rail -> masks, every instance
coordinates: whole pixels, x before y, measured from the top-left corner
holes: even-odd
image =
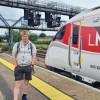
[[[37,57],[44,58],[45,58],[47,50],[38,49],[37,52]]]
[[[58,14],[67,15],[72,15],[73,16],[87,9],[82,7],[69,5],[68,4],[60,3],[52,1],[46,1],[40,0],[42,1],[38,0],[0,0],[0,5],[5,6],[19,8],[24,9],[28,9],[26,8],[32,9],[38,11],[45,12],[49,12]]]

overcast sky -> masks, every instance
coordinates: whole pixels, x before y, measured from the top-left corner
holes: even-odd
[[[84,7],[89,9],[90,8],[97,7],[95,6],[100,6],[100,0],[49,0],[47,1],[52,1],[57,2],[55,1],[62,3],[66,4],[64,3],[76,6]],[[16,19],[16,20],[23,16],[24,14],[23,15],[23,10],[21,9],[19,9],[7,7],[0,6],[0,14],[2,14],[5,19]],[[4,29],[0,29],[0,35],[3,34],[4,34],[5,30]],[[55,34],[54,33],[56,32],[45,32],[50,34],[51,33]],[[33,32],[37,33],[41,33],[42,32],[36,31]],[[67,17],[66,16],[63,18],[67,20]],[[45,1],[47,0],[43,0]],[[1,20],[0,22],[1,24]],[[43,18],[43,15],[42,16]]]
[[[84,7],[88,8],[92,8],[98,6],[100,6],[100,0],[52,0],[54,1],[58,1],[64,3],[65,3],[76,6]]]

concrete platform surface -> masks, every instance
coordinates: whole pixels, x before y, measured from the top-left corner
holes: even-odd
[[[75,100],[64,93],[58,90],[45,82],[34,76],[32,76],[32,81],[31,79],[30,84],[34,87],[44,95],[46,95],[44,96],[51,100]],[[4,66],[11,70],[14,71],[14,65],[7,61],[1,58],[0,59],[1,64],[6,65]],[[28,98],[32,100],[29,96]],[[40,99],[38,100],[43,100],[41,99]],[[4,67],[3,68],[4,70]],[[20,98],[21,100],[21,97]]]
[[[0,73],[0,100],[12,100],[13,98],[13,93],[11,89],[5,80]]]

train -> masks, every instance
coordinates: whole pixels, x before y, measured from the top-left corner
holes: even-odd
[[[78,14],[65,23],[58,31],[54,37],[47,50],[47,51],[45,59],[45,64],[48,68],[53,70],[58,69],[62,71],[70,73],[75,77],[80,79],[85,82],[92,84],[96,82],[100,82],[100,6],[98,7],[92,8],[82,12]]]

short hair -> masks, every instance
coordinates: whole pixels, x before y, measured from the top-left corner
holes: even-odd
[[[21,36],[23,35],[27,35],[25,34],[29,35],[29,31],[27,30],[22,30],[21,32]]]

